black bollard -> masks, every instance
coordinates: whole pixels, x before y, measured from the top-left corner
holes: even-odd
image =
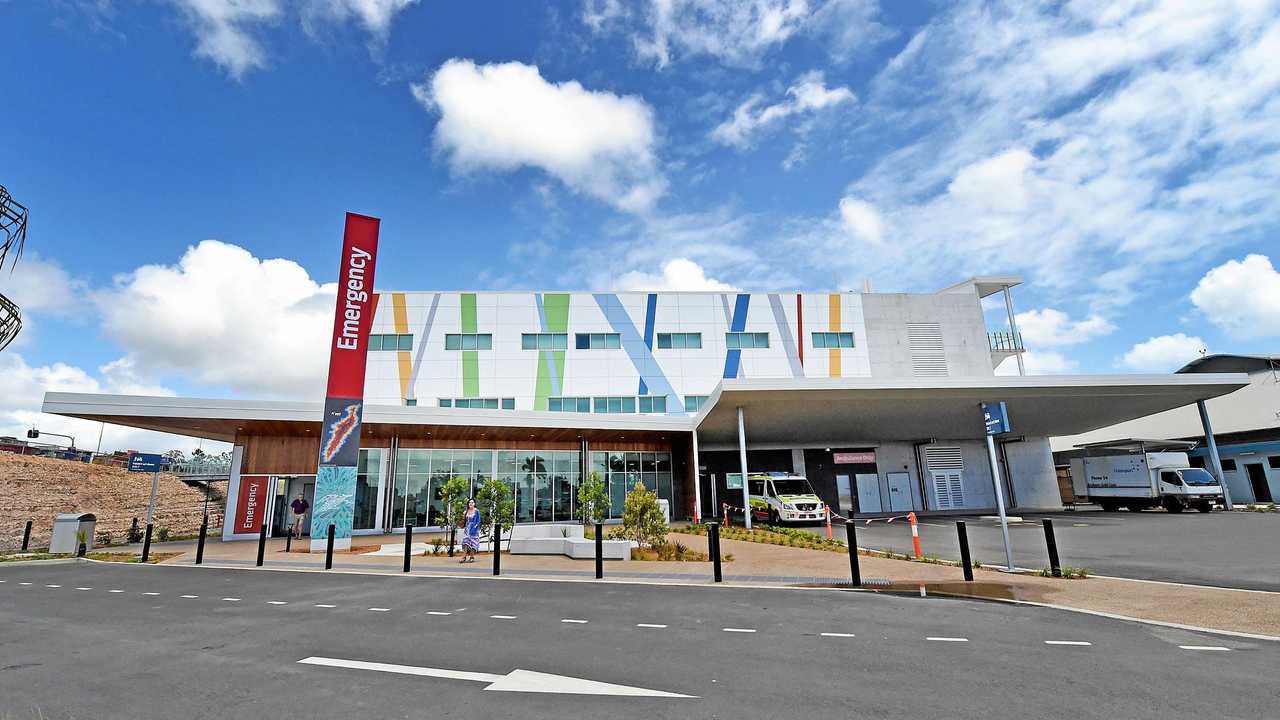
[[[449,546],[447,556],[451,558],[455,555],[454,547],[456,538],[455,534],[456,528],[451,524],[449,532]]]
[[[719,532],[720,528],[718,523],[712,522],[707,524],[708,528],[709,552],[713,565],[713,576],[714,582],[722,582],[721,553],[720,555]]]
[[[597,522],[595,525],[595,576],[598,580],[603,578],[603,524]]]
[[[405,524],[405,540],[403,566],[403,572],[408,573],[411,568],[411,551],[413,530],[412,521],[407,516]]]
[[[29,548],[30,538],[33,526],[33,520],[29,519],[26,523],[22,543],[22,551],[27,552]]]
[[[260,567],[263,566],[264,560],[266,540],[268,527],[266,521],[264,520],[260,528],[258,549],[257,552],[256,566]]]
[[[141,538],[141,534],[138,530],[138,518],[134,517],[129,531],[128,542],[133,543],[138,541],[134,538]]]
[[[208,514],[204,514],[198,537],[197,552],[195,560],[196,565],[202,564],[208,526]]]
[[[1042,520],[1044,529],[1047,549],[1048,551],[1052,576],[1059,579],[1062,575],[1061,568],[1052,521],[1049,517]]]
[[[143,550],[141,558],[141,562],[145,563],[148,561],[152,536],[153,527],[152,523],[148,523],[145,530]]]
[[[493,535],[491,543],[491,550],[493,554],[493,576],[500,576],[501,537],[502,527],[498,522],[495,522],[493,528]]]
[[[335,524],[329,524],[327,530],[327,537],[326,558],[325,569],[328,570],[332,569],[333,559],[334,544],[335,528]]]
[[[286,536],[286,543],[285,552],[287,553],[291,552],[291,543],[293,536],[293,532],[292,527]]]
[[[962,563],[964,579],[967,583],[973,581],[973,577],[972,564],[967,534],[967,527],[964,521],[956,521],[958,540]]]
[[[855,521],[852,519],[846,519],[845,523],[846,537],[849,550],[850,560],[851,583],[855,587],[859,587],[861,583],[859,559],[857,550],[856,531]]]

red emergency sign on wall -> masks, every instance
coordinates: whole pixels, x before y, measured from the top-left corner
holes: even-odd
[[[268,508],[270,484],[268,475],[242,475],[240,479],[239,494],[235,519],[235,533],[256,533],[260,531],[265,514]]]

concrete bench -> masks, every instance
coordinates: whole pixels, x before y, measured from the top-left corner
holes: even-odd
[[[564,541],[564,554],[574,559],[595,559],[595,539],[577,538],[571,538]],[[602,545],[602,557],[606,560],[619,560],[630,561],[632,542],[625,540],[603,540]]]
[[[584,538],[584,526],[576,524],[548,524],[546,525],[518,525],[513,529],[509,547],[512,554],[564,555],[576,559],[593,559],[595,555],[595,540]],[[624,540],[604,540],[602,548],[603,559],[630,561],[631,542]]]

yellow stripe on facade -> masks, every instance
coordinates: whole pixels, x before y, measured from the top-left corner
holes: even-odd
[[[841,325],[841,295],[833,292],[829,297],[829,331],[839,333]],[[829,348],[829,377],[842,377],[840,348]]]
[[[409,334],[405,293],[398,292],[391,294],[393,310],[393,319],[396,334]],[[411,351],[398,351],[397,356],[397,364],[401,398],[407,397],[408,385],[412,368]]]

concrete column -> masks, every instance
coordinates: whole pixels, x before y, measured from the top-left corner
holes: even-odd
[[[1213,432],[1205,401],[1201,400],[1197,402],[1197,407],[1205,435],[1206,443],[1210,458],[1213,473],[1223,490],[1224,508],[1229,511],[1233,509],[1233,505],[1223,472],[1220,458]]]
[[[695,523],[701,523],[701,508],[700,475],[700,465],[698,443],[698,434],[696,428],[692,431],[692,443],[693,465],[692,472],[695,495],[694,518]]]
[[[792,470],[795,474],[807,477],[807,470],[805,461],[803,448],[791,448],[792,464]]]
[[[749,490],[745,433],[744,415],[742,407],[737,407],[739,451],[742,480],[742,499],[744,511],[744,525],[749,531],[752,526],[749,497]]]
[[[1003,292],[1010,329],[1013,336],[1014,346],[1016,351],[1019,339],[1009,287],[1005,285]],[[1025,367],[1021,351],[1015,353],[1020,376],[1025,376]]]

